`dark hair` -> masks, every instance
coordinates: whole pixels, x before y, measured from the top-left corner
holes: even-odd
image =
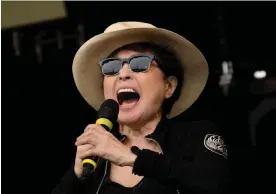
[[[144,42],[142,43],[134,43],[126,45],[117,49],[111,53],[109,57],[112,57],[116,55],[119,51],[127,49],[127,50],[131,50],[139,52],[150,51],[157,57],[159,63],[158,64],[159,67],[164,74],[166,79],[170,76],[175,76],[177,79],[178,83],[173,95],[169,98],[164,100],[163,104],[162,105],[162,115],[165,116],[170,113],[171,110],[173,105],[178,99],[180,95],[182,86],[183,78],[183,68],[180,62],[176,56],[172,53],[168,47],[162,46],[149,42]]]

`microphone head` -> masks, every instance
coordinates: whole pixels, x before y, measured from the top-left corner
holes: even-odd
[[[117,121],[119,110],[119,105],[115,100],[111,99],[108,99],[104,101],[100,107],[100,108],[97,114],[97,119],[101,118],[105,118],[109,120],[113,123],[115,123]]]

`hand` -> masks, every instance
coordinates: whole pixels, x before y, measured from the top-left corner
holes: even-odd
[[[123,144],[109,132],[100,125],[95,124],[91,124],[86,127],[83,134],[78,137],[75,144],[77,147],[77,153],[75,169],[76,174],[80,174],[82,171],[82,160],[90,156],[97,156],[106,159],[119,166],[133,166],[136,156],[137,155],[133,154],[129,148]]]

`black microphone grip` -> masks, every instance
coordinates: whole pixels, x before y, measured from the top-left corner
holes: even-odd
[[[111,131],[115,122],[117,121],[119,110],[119,105],[116,101],[111,99],[108,99],[104,101],[97,113],[97,117],[96,124],[103,126],[107,131]],[[99,157],[94,156],[84,159],[82,162],[83,167],[82,178],[86,178],[93,174],[97,166],[97,164],[99,161]]]

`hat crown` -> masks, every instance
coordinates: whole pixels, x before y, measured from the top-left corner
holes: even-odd
[[[148,23],[140,22],[131,21],[127,22],[118,22],[111,25],[106,28],[104,32],[105,33],[117,31],[128,29],[139,28],[155,28],[157,27],[153,25]]]

